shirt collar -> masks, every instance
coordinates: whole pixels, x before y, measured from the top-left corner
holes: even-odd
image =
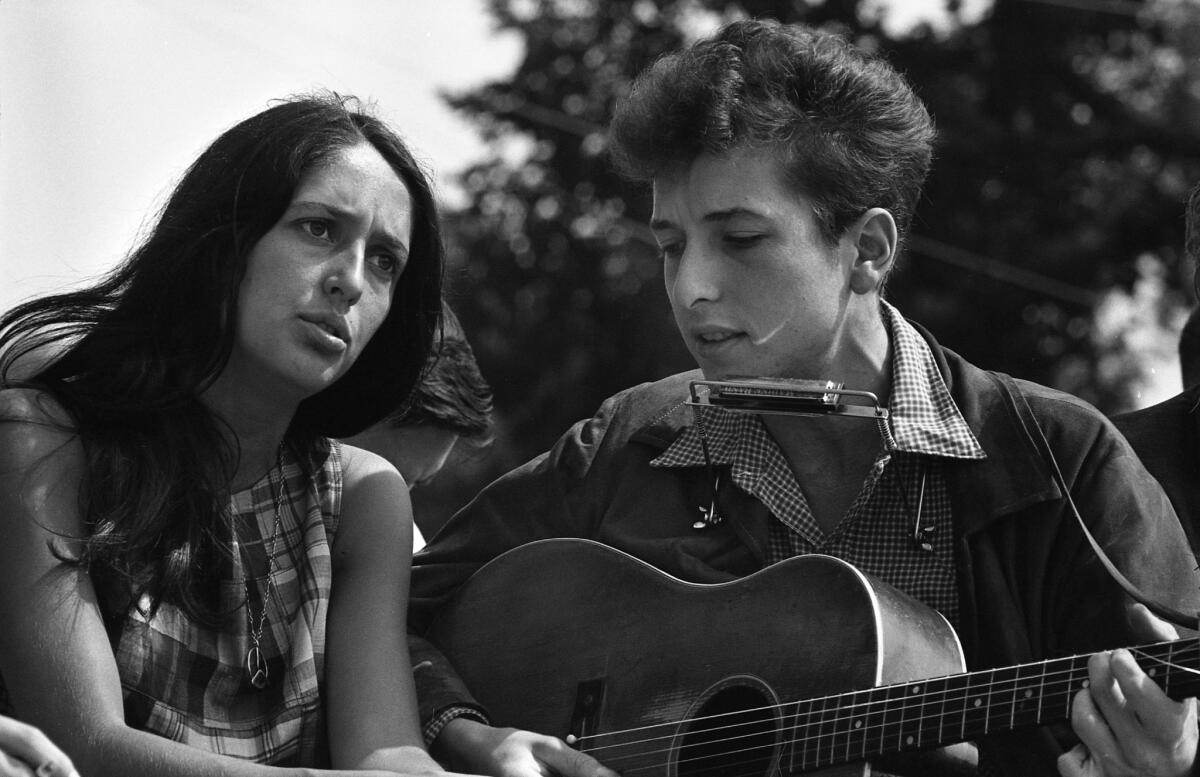
[[[955,404],[943,379],[927,342],[895,308],[885,301],[881,301],[882,314],[892,337],[892,385],[889,403],[889,422],[896,449],[907,452],[961,459],[984,459],[986,455]]]

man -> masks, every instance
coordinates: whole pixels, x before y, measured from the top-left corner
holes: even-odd
[[[622,174],[651,183],[654,199],[651,227],[662,251],[666,287],[677,325],[701,370],[633,388],[608,399],[594,417],[573,426],[551,450],[492,484],[456,516],[415,564],[410,624],[419,632],[463,581],[484,562],[511,548],[547,537],[584,537],[621,549],[678,578],[695,583],[727,583],[794,556],[815,553],[837,556],[942,613],[960,634],[969,670],[1011,665],[1167,637],[1171,630],[1134,608],[1097,562],[1074,516],[1074,505],[1108,555],[1150,599],[1195,612],[1198,580],[1166,498],[1105,419],[1087,403],[1047,388],[980,370],[942,347],[881,298],[928,169],[934,132],[923,105],[893,68],[834,37],[800,27],[745,20],[653,64],[617,107],[611,130],[612,152]],[[1194,764],[1196,741],[1195,703],[1169,700],[1123,650],[1091,658],[1089,686],[1074,698],[1072,724],[1084,744],[1068,751],[1046,729],[979,740],[981,769],[1017,776],[1061,774],[1187,774]],[[491,727],[439,654],[422,652],[431,665],[417,674],[426,729],[434,754],[453,768],[507,775],[602,774],[595,762],[552,737]],[[693,380],[724,381],[737,376],[820,380],[876,395],[889,416],[879,424],[832,414],[789,415],[736,413],[688,405]]]
[[[492,390],[480,371],[473,352],[460,323],[447,304],[443,309],[443,332],[440,345],[430,359],[422,379],[407,402],[386,418],[344,442],[378,453],[394,465],[404,478],[411,490],[429,482],[440,473],[455,446],[461,441],[476,448],[484,448],[492,442]],[[414,551],[424,546],[424,537],[431,536],[440,527],[427,516],[417,511],[414,515]]]
[[[1197,330],[1200,326],[1200,308],[1191,314],[1181,334],[1179,349],[1184,385],[1182,392],[1154,406],[1114,416],[1113,421],[1131,444],[1147,468],[1164,488],[1180,520],[1193,552],[1200,558],[1200,409],[1200,379],[1195,374],[1200,363],[1200,344],[1197,340]],[[1191,262],[1200,262],[1200,184],[1192,190],[1187,202],[1185,221],[1185,253]]]

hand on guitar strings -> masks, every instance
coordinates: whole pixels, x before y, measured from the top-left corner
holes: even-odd
[[[560,739],[511,728],[497,728],[464,718],[458,718],[448,723],[435,744],[435,756],[442,758],[453,768],[503,777],[547,777],[554,774],[563,777],[620,777],[617,773],[605,767],[591,757],[572,748]]]
[[[1058,759],[1058,770],[1063,777],[1181,777],[1196,774],[1197,732],[1196,699],[1174,702],[1142,669],[1128,650],[1121,649],[1094,654],[1089,660],[1089,687],[1076,693],[1071,718],[1072,727],[1082,742]],[[1140,635],[1148,639],[1169,640],[1179,638],[1174,628],[1154,616],[1140,603],[1131,609],[1131,618]]]

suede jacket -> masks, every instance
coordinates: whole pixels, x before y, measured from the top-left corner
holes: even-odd
[[[1166,496],[1113,425],[1090,405],[1070,395],[973,366],[926,335],[954,401],[986,453],[986,460],[946,460],[944,469],[952,495],[962,642],[969,670],[1015,664],[1146,642],[1132,633],[1125,617],[1130,598],[1116,585],[1094,555],[1058,483],[1065,482],[1084,521],[1115,564],[1148,597],[1189,613],[1200,611],[1200,583],[1193,558]],[[649,465],[693,419],[686,400],[694,371],[635,387],[607,399],[593,417],[575,424],[550,450],[494,482],[462,509],[414,560],[409,626],[419,636],[437,609],[469,575],[498,554],[531,541],[554,537],[588,538],[618,548],[678,578],[696,583],[725,582],[763,568],[770,516],[766,507],[722,478],[719,500],[726,521],[702,532],[692,528],[699,508],[711,502],[712,477],[706,468],[658,468]],[[993,736],[979,743],[983,758],[1005,775],[1054,775],[1056,756],[1071,744],[1069,728],[1061,726]],[[423,721],[450,705],[471,701],[443,657],[417,636],[413,656],[433,663],[417,676]]]

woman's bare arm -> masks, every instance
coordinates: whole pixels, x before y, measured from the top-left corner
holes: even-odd
[[[341,522],[333,545],[333,581],[327,629],[327,705],[331,752],[334,765],[344,768],[379,768],[397,770],[438,769],[435,761],[426,753],[421,736],[407,642],[405,621],[411,556],[411,506],[406,485],[393,467],[379,456],[347,445],[344,449],[344,484]]]
[[[39,728],[68,755],[82,775],[97,777],[145,774],[160,777],[266,777],[321,774],[362,777],[364,770],[324,771],[272,767],[239,760],[185,745],[125,726],[121,690],[116,663],[103,625],[95,591],[87,574],[58,560],[50,548],[57,541],[66,551],[78,550],[78,543],[67,538],[82,536],[84,530],[78,499],[84,465],[83,450],[64,413],[42,393],[9,389],[0,393],[0,461],[0,589],[0,668],[18,716]],[[392,769],[378,769],[374,775],[396,774]]]

